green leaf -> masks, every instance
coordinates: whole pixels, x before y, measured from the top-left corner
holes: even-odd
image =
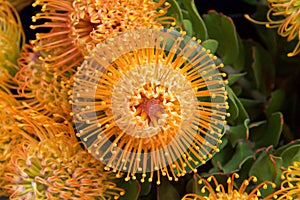
[[[256,107],[263,103],[264,102],[258,101],[260,100],[251,99],[239,98],[241,102],[245,108],[251,108]]]
[[[244,58],[245,62],[244,71],[248,72],[247,73],[245,77],[247,81],[246,83],[251,80],[252,80],[254,76],[253,74],[252,65],[254,61],[253,58],[253,46],[257,45],[255,44],[257,43],[252,40],[242,40],[242,42],[244,49]],[[250,88],[254,87],[251,85],[253,84],[252,82],[250,86],[250,84],[245,85],[248,87],[246,88]]]
[[[228,133],[228,138],[232,145],[232,147],[235,147],[237,143],[241,140],[245,140],[248,139],[249,134],[249,130],[248,125],[250,121],[249,119],[245,119],[244,123],[236,126],[231,126]]]
[[[258,6],[261,5],[267,5],[267,0],[242,0],[245,2],[249,4]]]
[[[245,72],[241,73],[229,73],[228,76],[228,81],[229,81],[228,85],[230,86],[240,79],[240,78],[244,77],[247,73],[248,72]]]
[[[279,149],[278,147],[274,153],[275,155],[280,156],[288,149],[293,147],[295,145],[300,145],[300,139],[292,141],[291,142],[282,146],[279,147]]]
[[[237,70],[240,71],[244,70],[246,61],[246,57],[245,52],[246,51],[242,41],[238,35],[237,34],[238,46],[238,54],[237,59],[233,62],[232,66]]]
[[[118,187],[119,187],[125,190],[126,191],[125,195],[122,196],[118,199],[123,200],[129,200],[127,199],[133,200],[137,200],[139,196],[140,190],[140,186],[137,180],[131,180],[127,182],[126,182],[123,180],[122,182],[118,183]]]
[[[188,36],[193,37],[193,29],[191,21],[187,19],[184,19],[183,21],[183,25],[184,29],[187,33]]]
[[[177,1],[175,0],[167,0],[167,2],[171,4],[171,6],[168,10],[166,15],[169,16],[171,16],[175,18],[176,19],[176,23],[181,26],[182,26],[183,22],[183,15]]]
[[[254,63],[253,61],[252,67],[254,74],[254,79],[258,90],[266,94],[270,94],[268,93],[273,89],[275,80],[275,66],[272,58],[269,52],[264,49],[261,46],[257,45],[253,47],[253,55]]]
[[[226,91],[228,91],[228,101],[229,109],[227,110],[230,114],[230,116],[227,120],[232,124],[234,124],[234,120],[238,117],[239,113],[238,105],[237,104],[235,100],[236,99],[235,96],[234,92],[231,89]]]
[[[205,47],[205,48],[210,50],[213,55],[216,51],[218,47],[218,41],[212,39],[209,39],[205,40],[203,43],[202,41],[202,46]]]
[[[300,144],[295,144],[293,145],[292,145],[283,151],[280,156],[282,157],[283,161],[283,166],[286,167],[287,167],[293,164],[294,161],[300,161]]]
[[[235,153],[232,155],[231,153],[231,158],[223,167],[224,174],[225,173],[227,173],[236,171],[240,169],[243,163],[247,161],[248,159],[252,159],[253,158],[255,154],[251,147],[250,143],[246,141],[242,142],[238,142],[237,144]]]
[[[280,181],[281,170],[280,168],[282,165],[282,158],[274,155],[270,154],[271,150],[267,151],[264,151],[260,153],[260,154],[255,161],[249,171],[249,175],[252,175],[257,177],[260,182],[267,180],[275,182],[278,184]]]
[[[161,181],[161,185],[157,186],[158,199],[162,200],[169,199],[175,200],[180,199],[180,197],[177,191],[174,187],[168,180],[167,178],[163,177],[162,177]]]
[[[276,112],[280,110],[285,101],[285,91],[282,89],[277,89],[271,93],[271,96],[266,107],[266,111],[265,111],[268,116],[269,116],[274,112]]]
[[[251,121],[260,116],[261,115],[262,115],[264,107],[264,102],[260,101],[262,100],[251,99],[239,98],[239,99],[246,110],[250,117]]]
[[[209,173],[213,173],[218,172],[223,169],[223,165],[224,165],[231,159],[232,155],[234,152],[234,148],[232,148],[232,145],[229,145],[228,140],[226,138],[222,138],[222,142],[223,141],[221,145],[225,145],[220,148],[220,152],[216,153],[213,157],[211,161],[214,166],[214,168],[211,168],[209,172]]]
[[[277,146],[282,132],[283,126],[283,115],[279,112],[275,113],[274,113],[266,120],[268,121],[262,121],[259,125],[259,126],[254,127],[250,125],[250,140],[255,142],[255,148],[258,148],[267,147],[271,145],[275,147]]]
[[[183,16],[184,19],[189,19],[189,14],[187,10],[181,9]],[[182,4],[178,5],[181,6],[181,5]],[[180,3],[180,2],[179,1],[179,3]]]
[[[190,21],[192,22],[193,28],[194,33],[197,38],[203,41],[209,38],[208,37],[206,26],[199,14],[195,4],[194,0],[182,0],[181,2],[184,6],[184,7],[188,12]]]
[[[146,181],[142,183],[140,183],[141,188],[140,192],[140,196],[147,196],[150,192],[152,188],[152,183],[151,183],[147,181]]]
[[[199,182],[200,178],[198,174],[194,174],[193,177],[194,178],[191,178],[188,182],[186,186],[186,193],[201,194],[201,188],[199,184],[198,185],[198,180]]]
[[[228,100],[229,108],[228,112],[230,113],[230,118],[229,116],[228,120],[232,125],[236,124],[240,124],[244,122],[244,120],[249,118],[249,116],[244,107],[240,101],[230,87],[226,86],[226,90],[228,91]]]
[[[231,88],[235,94],[236,96],[240,96],[242,94],[243,90],[244,89],[240,86],[242,85],[235,84],[231,86]]]
[[[217,51],[217,54],[221,57],[222,57],[225,64],[232,64],[235,62],[239,55],[239,43],[237,33],[234,25],[232,20],[230,18],[218,13],[214,11],[210,12],[204,16],[204,21],[206,25],[208,32],[209,38],[217,40],[219,43],[219,47]]]

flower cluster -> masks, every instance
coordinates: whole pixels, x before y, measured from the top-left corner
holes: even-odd
[[[43,139],[39,142],[29,141],[23,142],[18,145],[11,158],[12,165],[6,169],[9,171],[5,174],[5,178],[10,182],[5,188],[12,192],[10,199],[21,199],[19,198],[29,199],[33,198],[40,199],[100,199],[108,199],[112,198],[117,199],[120,195],[125,194],[123,190],[116,187],[115,183],[109,181],[112,177],[111,173],[103,172],[102,164],[98,162],[87,152],[80,147],[72,138],[65,136]]]
[[[19,14],[33,0],[0,0],[0,196],[7,196],[11,199],[87,199],[137,199],[139,194],[163,199],[208,200],[300,199],[299,144],[296,140],[276,150],[287,138],[281,139],[280,134],[284,128],[283,115],[276,110],[282,97],[280,91],[271,92],[274,87],[290,80],[273,81],[275,70],[267,71],[276,59],[258,44],[243,40],[236,34],[233,20],[211,10],[202,20],[193,1],[177,0],[34,0],[31,8],[36,10],[29,28],[37,34],[35,40],[26,40]],[[300,39],[299,27],[300,5],[299,0],[268,0],[267,22],[259,22],[245,15],[250,21],[264,25],[268,28],[278,28],[278,34],[290,41]],[[179,192],[169,185],[186,184],[186,189]],[[300,41],[288,56],[296,56],[300,51]],[[262,106],[257,114],[254,108],[258,104]],[[246,170],[239,173],[245,180],[239,180],[238,170]],[[262,174],[259,167],[271,173]],[[293,165],[283,168],[293,161]],[[257,122],[265,116],[266,120]],[[195,181],[192,177],[201,177]],[[135,190],[137,195],[130,193]]]

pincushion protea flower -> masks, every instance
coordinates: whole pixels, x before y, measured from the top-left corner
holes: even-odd
[[[21,50],[22,45],[25,43],[25,36],[19,16],[18,12],[15,9],[8,1],[4,0],[0,0],[0,47],[1,51],[0,56],[0,79],[6,78],[6,70],[13,75],[17,71],[16,62],[17,64],[17,59]]]
[[[19,95],[22,99],[22,103],[27,107],[38,111],[45,115],[50,116],[54,114],[58,114],[62,115],[67,118],[70,118],[71,106],[69,102],[69,97],[68,93],[72,87],[71,80],[66,79],[69,77],[56,77],[53,73],[49,72],[45,69],[45,63],[38,59],[39,52],[34,52],[31,45],[25,45],[19,59],[18,60],[18,64],[20,69],[17,73],[14,78],[14,82],[17,83],[17,90]]]
[[[277,191],[265,198],[268,199],[274,199],[283,200],[288,199],[286,200],[300,199],[300,163],[299,161],[295,161],[294,163],[285,170],[282,173],[281,177],[283,180],[281,184],[281,188]]]
[[[274,188],[277,186],[273,183],[268,181],[260,182],[257,186],[253,188],[248,192],[246,190],[248,187],[251,181],[255,183],[256,181],[257,183],[257,178],[253,176],[251,176],[247,179],[242,182],[241,186],[237,189],[234,188],[235,180],[235,178],[239,178],[238,174],[234,173],[231,177],[227,179],[227,186],[228,184],[227,190],[227,192],[225,188],[222,184],[218,183],[217,179],[213,176],[208,177],[207,179],[203,178],[199,179],[199,184],[204,185],[201,190],[202,193],[208,192],[208,196],[203,196],[195,194],[188,194],[183,197],[182,200],[207,200],[205,199],[214,200],[257,200],[261,198],[261,194],[260,189],[267,189],[269,184],[270,185]]]
[[[246,18],[255,23],[264,25],[268,28],[277,28],[278,30],[278,34],[282,36],[283,37],[287,37],[287,41],[289,42],[293,40],[298,40],[298,42],[293,51],[287,54],[290,57],[294,56],[300,53],[300,1],[298,0],[268,0],[269,6],[270,8],[267,14],[267,18],[268,22],[263,22],[257,21],[251,18],[247,15],[245,15]]]
[[[215,56],[205,49],[193,38],[186,37],[184,32],[179,33],[173,29],[141,28],[126,32],[99,44],[83,64],[76,75],[73,93],[73,113],[78,133],[77,134],[85,144],[86,148],[98,159],[106,164],[106,170],[112,169],[120,177],[122,172],[126,172],[125,180],[136,179],[136,173],[142,173],[142,183],[149,172],[148,182],[153,181],[154,173],[157,173],[157,184],[160,184],[160,175],[167,176],[169,180],[176,180],[191,170],[196,171],[197,166],[204,163],[217,151],[226,117],[227,100],[227,93],[225,89],[225,83],[222,78],[225,74],[219,72],[218,68],[223,67],[214,63]]]
[[[3,190],[4,186],[8,184],[8,180],[4,180],[4,173],[7,167],[11,165],[10,159],[13,154],[12,152],[16,147],[20,143],[25,140],[34,141],[39,140],[50,137],[53,138],[58,135],[62,135],[67,136],[75,141],[76,139],[73,129],[72,125],[65,119],[61,116],[55,115],[50,118],[34,111],[35,110],[23,109],[18,109],[21,108],[20,102],[15,99],[13,95],[0,91],[0,158],[0,195],[8,195],[8,190]]]
[[[26,141],[19,145],[13,152],[11,158],[11,165],[4,177],[10,182],[6,187],[12,192],[10,199],[73,199],[117,199],[124,194],[124,190],[117,188],[115,183],[111,182],[112,175],[108,172],[103,171],[103,165],[84,150],[71,137],[64,136],[54,138],[42,139],[40,142],[36,141]]]
[[[42,6],[42,12],[37,14],[32,18],[33,22],[41,20],[46,20],[47,22],[37,25],[31,25],[32,29],[42,28],[46,27],[52,30],[47,33],[40,33],[36,34],[36,40],[31,42],[35,45],[35,50],[45,52],[45,56],[40,56],[46,63],[48,68],[55,71],[60,74],[64,72],[72,69],[72,67],[80,65],[83,60],[83,55],[89,52],[95,45],[95,44],[115,35],[120,32],[143,26],[161,26],[161,24],[174,24],[175,19],[163,16],[171,5],[163,0],[156,2],[149,0],[95,0],[89,1],[85,0],[81,1],[71,0],[36,0],[33,6]]]

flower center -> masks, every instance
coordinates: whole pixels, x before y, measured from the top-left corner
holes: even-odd
[[[178,99],[165,87],[161,85],[149,84],[145,84],[144,86],[135,91],[129,103],[130,111],[135,121],[137,126],[142,127],[161,127],[165,124],[166,120],[166,116],[170,116],[171,112],[179,116],[180,112]]]
[[[176,135],[175,133],[179,130],[182,125],[194,120],[191,117],[195,111],[196,107],[194,98],[188,99],[188,97],[193,97],[194,91],[185,80],[184,77],[175,70],[163,65],[158,65],[150,64],[129,70],[123,77],[119,79],[117,84],[115,84],[113,93],[112,94],[112,112],[118,127],[128,135],[135,138],[147,138],[149,139],[162,133],[167,134],[172,138]],[[186,104],[187,100],[193,103]],[[182,104],[186,105],[183,109]],[[153,80],[147,80],[151,78]]]
[[[162,112],[164,112],[164,111],[163,107],[159,104],[161,100],[153,98],[151,99],[143,98],[142,96],[141,100],[143,101],[139,105],[131,107],[134,112],[134,115],[139,117],[141,121],[141,123],[137,124],[138,125],[144,126],[146,125],[157,126],[159,122],[160,117],[162,116]],[[146,122],[146,124],[144,123],[143,122]]]

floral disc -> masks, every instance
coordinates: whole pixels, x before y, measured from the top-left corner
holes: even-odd
[[[134,178],[136,173],[142,173],[142,182],[146,176],[146,172],[151,172],[148,181],[152,181],[154,171],[158,172],[158,185],[160,173],[171,180],[183,175],[191,170],[196,171],[196,167],[204,163],[218,150],[217,146],[221,141],[226,116],[227,96],[223,79],[224,74],[217,70],[224,64],[216,65],[214,61],[216,57],[212,55],[193,38],[186,36],[184,32],[179,32],[173,29],[145,28],[140,28],[120,34],[97,45],[81,66],[76,75],[73,93],[73,115],[78,133],[77,133],[90,153],[119,175],[123,172],[127,172],[126,180]]]

